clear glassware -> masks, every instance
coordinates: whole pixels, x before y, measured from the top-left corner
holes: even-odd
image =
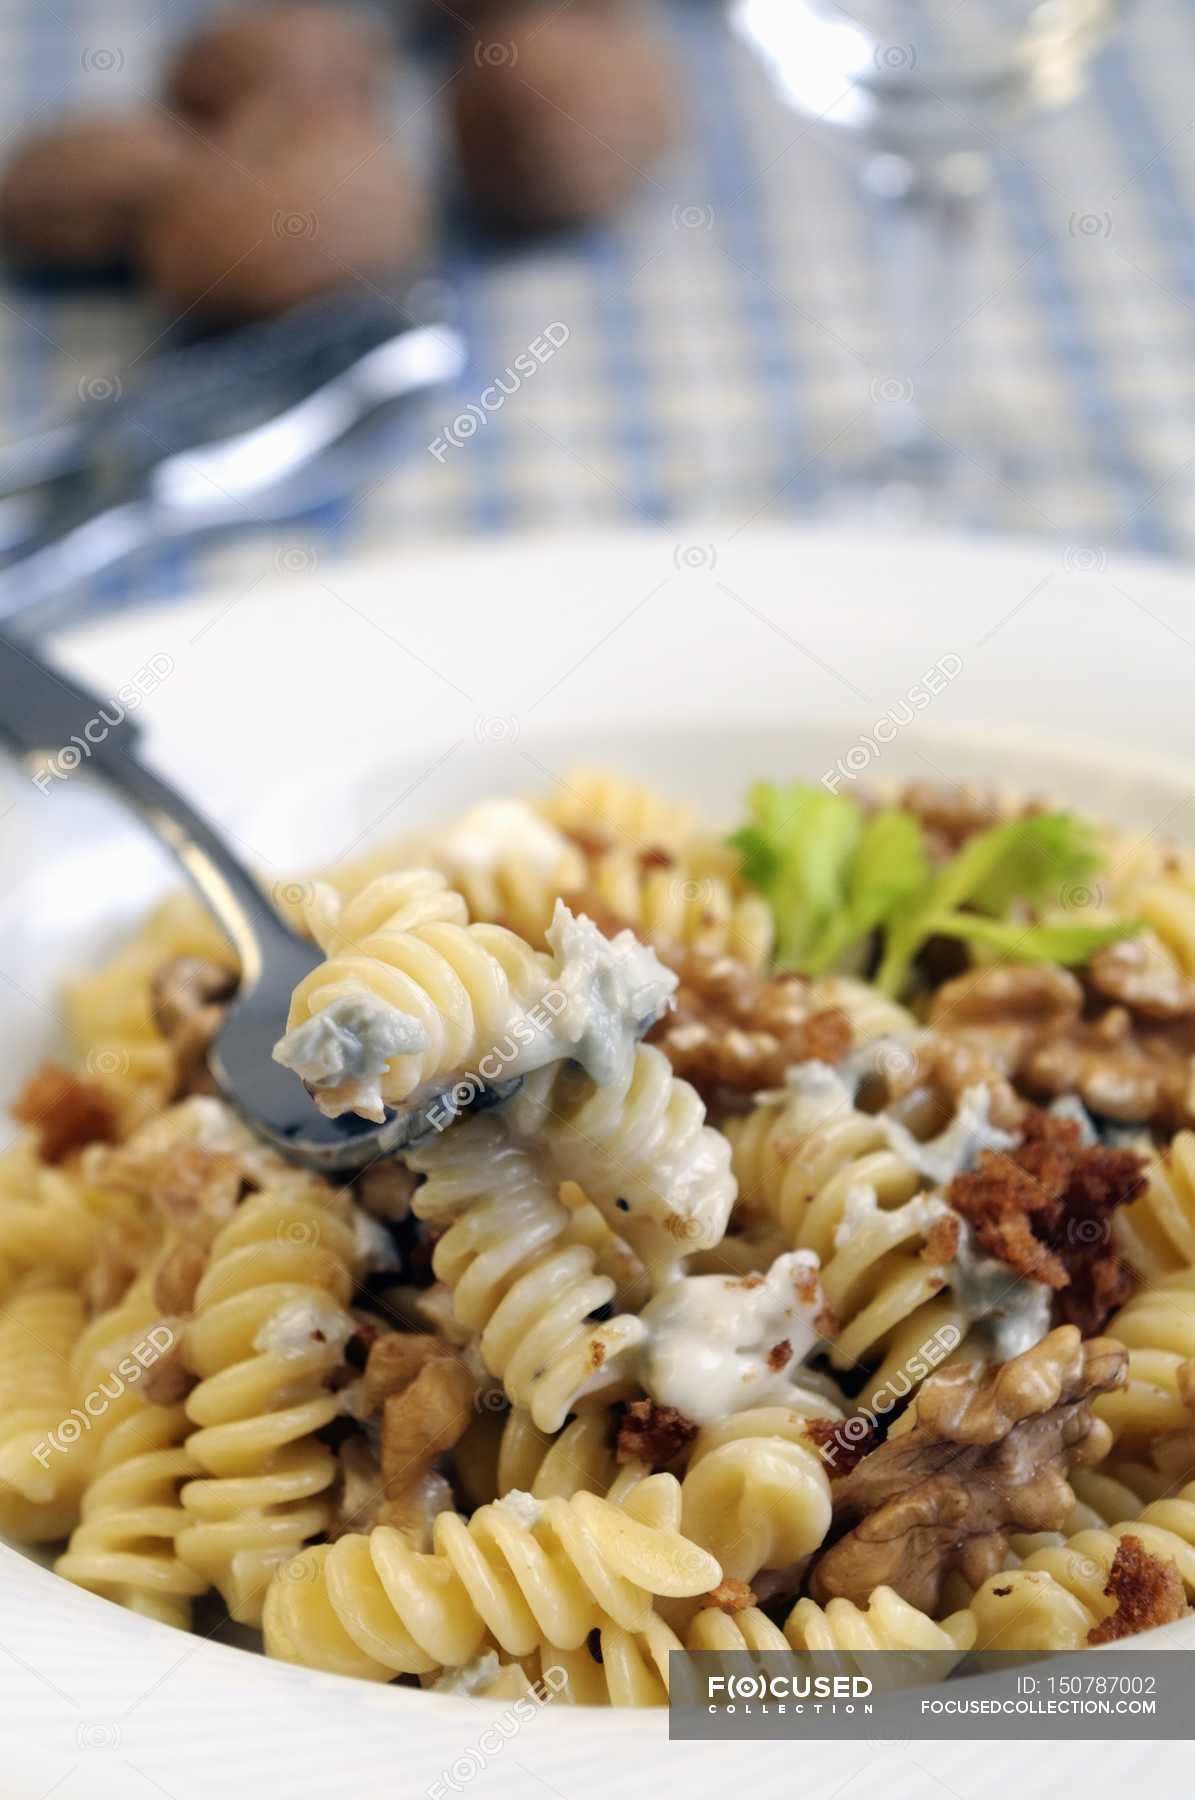
[[[986,522],[1001,519],[1016,484],[1015,452],[986,441],[966,403],[967,381],[951,349],[956,325],[966,310],[968,247],[989,180],[989,157],[1001,138],[1035,113],[1066,105],[1082,91],[1088,60],[1116,28],[1132,0],[790,0],[731,0],[734,29],[765,59],[789,105],[851,139],[860,189],[874,227],[888,353],[877,383],[872,444],[830,473],[830,500],[911,522],[928,516]]]

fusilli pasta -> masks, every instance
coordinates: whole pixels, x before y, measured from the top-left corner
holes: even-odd
[[[34,1286],[12,1294],[0,1311],[0,1531],[22,1543],[40,1543],[63,1537],[74,1525],[90,1464],[90,1445],[82,1441],[82,1425],[71,1415],[75,1400],[70,1377],[71,1359],[84,1324],[83,1306],[73,1290],[51,1286]]]
[[[682,1254],[716,1245],[724,1232],[736,1191],[726,1138],[706,1124],[705,1108],[692,1086],[673,1075],[668,1059],[654,1046],[638,1045],[626,1077],[600,1085],[573,1064],[552,1065],[530,1077],[505,1110],[514,1136],[524,1142],[542,1145],[559,1179],[575,1179],[611,1225],[635,1248],[657,1284],[673,1273]]]
[[[812,1082],[786,1097],[762,1102],[748,1117],[726,1123],[742,1209],[767,1209],[790,1246],[813,1251],[820,1260],[822,1289],[837,1331],[829,1350],[834,1368],[847,1369],[880,1360],[859,1398],[864,1407],[893,1383],[907,1364],[909,1350],[934,1341],[953,1347],[962,1341],[968,1322],[965,1311],[950,1301],[945,1267],[923,1255],[932,1224],[946,1213],[942,1200],[924,1193],[930,1181],[900,1149],[894,1148],[882,1118],[857,1111],[835,1078]]]
[[[477,1654],[487,1633],[510,1656],[528,1655],[544,1642],[562,1650],[579,1649],[591,1630],[611,1622],[628,1633],[647,1628],[653,1595],[687,1596],[707,1591],[721,1578],[717,1562],[679,1533],[680,1488],[672,1477],[660,1474],[637,1485],[620,1506],[586,1492],[540,1502],[516,1493],[476,1511],[468,1522],[451,1513],[438,1516],[432,1553],[413,1552],[396,1531],[386,1527],[310,1549],[275,1575],[267,1599],[264,1623],[268,1651],[287,1660],[373,1679],[467,1663]]]
[[[624,849],[678,852],[692,839],[698,822],[694,808],[667,800],[653,785],[631,779],[611,770],[577,768],[560,777],[539,804],[541,814],[562,831],[590,841],[596,833]]]
[[[726,1578],[750,1581],[760,1570],[784,1569],[821,1545],[831,1520],[830,1486],[823,1461],[806,1434],[806,1417],[791,1408],[767,1407],[739,1413],[702,1428],[694,1441],[682,1482],[682,1531],[716,1557]],[[808,1397],[814,1416],[826,1416],[826,1404],[821,1397]]]
[[[215,1239],[184,1337],[184,1360],[199,1379],[185,1406],[194,1428],[186,1440],[186,1453],[204,1473],[181,1490],[188,1521],[175,1542],[185,1564],[218,1588],[235,1620],[258,1623],[270,1571],[325,1527],[329,1514],[327,1494],[335,1474],[334,1457],[315,1435],[337,1415],[341,1402],[328,1386],[353,1325],[346,1311],[361,1263],[346,1204],[315,1180],[298,1178],[293,1187],[250,1195]]]
[[[175,1553],[175,1541],[187,1518],[178,1498],[179,1484],[198,1473],[198,1466],[183,1447],[189,1424],[183,1406],[144,1405],[123,1417],[101,1444],[82,1502],[80,1521],[54,1567],[60,1575],[139,1613],[185,1629],[190,1621],[190,1600],[207,1590],[207,1580],[184,1565]]]
[[[38,1159],[32,1145],[24,1140],[0,1156],[0,1295],[29,1273],[77,1284],[93,1264],[101,1234],[106,1226],[136,1217],[142,1209],[138,1200],[90,1173],[86,1155],[75,1168],[49,1167]]]
[[[692,1650],[733,1651],[801,1650],[839,1653],[849,1663],[853,1653],[881,1650],[957,1652],[960,1656],[974,1645],[977,1631],[976,1619],[966,1610],[937,1623],[886,1586],[876,1587],[865,1609],[839,1597],[822,1608],[809,1599],[798,1600],[781,1629],[756,1608],[745,1609],[734,1616],[709,1608],[695,1616],[686,1638],[687,1647]]]
[[[540,1431],[557,1431],[579,1397],[615,1382],[646,1335],[640,1319],[625,1313],[595,1324],[589,1315],[607,1306],[615,1291],[614,1281],[595,1270],[596,1253],[585,1244],[568,1241],[575,1216],[556,1198],[557,1183],[546,1176],[540,1158],[512,1143],[502,1120],[489,1115],[469,1119],[407,1154],[409,1166],[428,1177],[413,1200],[418,1217],[447,1228],[437,1242],[432,1263],[436,1274],[453,1292],[455,1316],[461,1325],[479,1333],[482,1358],[517,1407],[526,1408]]]
[[[174,1055],[154,1019],[152,982],[163,966],[179,956],[195,956],[235,970],[237,961],[226,938],[200,903],[191,894],[178,894],[161,903],[135,937],[95,971],[68,984],[65,997],[71,1032],[85,1069],[120,1098],[126,1131],[134,1127],[172,1097],[176,1071]]]

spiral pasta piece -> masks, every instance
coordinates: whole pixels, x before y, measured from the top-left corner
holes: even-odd
[[[22,1543],[46,1542],[64,1536],[74,1524],[90,1464],[90,1446],[80,1442],[81,1426],[70,1418],[74,1398],[70,1378],[70,1360],[84,1323],[82,1304],[72,1289],[39,1285],[12,1294],[0,1311],[0,1532]]]
[[[433,1552],[416,1552],[388,1526],[311,1548],[277,1573],[270,1587],[263,1619],[267,1651],[286,1660],[375,1680],[388,1680],[396,1673],[462,1666],[476,1656],[487,1635],[509,1656],[527,1656],[545,1642],[564,1651],[580,1649],[591,1630],[612,1625],[630,1633],[645,1631],[652,1616],[652,1596],[692,1596],[715,1586],[721,1575],[717,1562],[679,1532],[680,1490],[672,1476],[658,1475],[641,1482],[620,1506],[586,1492],[539,1502],[519,1493],[479,1509],[469,1521],[444,1513],[435,1520]]]
[[[653,785],[605,769],[575,768],[562,775],[539,804],[541,814],[563,832],[587,839],[602,835],[623,849],[679,851],[692,839],[697,821],[695,808],[667,800]]]
[[[910,1392],[906,1367],[910,1353],[922,1346],[940,1346],[943,1356],[964,1339],[969,1315],[950,1293],[945,1265],[923,1255],[932,1225],[948,1213],[944,1201],[926,1192],[929,1182],[907,1155],[892,1147],[882,1116],[861,1113],[850,1102],[840,1084],[826,1070],[827,1079],[775,1101],[763,1101],[749,1116],[726,1124],[741,1207],[749,1218],[752,1208],[771,1215],[791,1248],[811,1250],[820,1258],[822,1291],[837,1328],[830,1347],[831,1364],[840,1370],[879,1361],[858,1399],[867,1408],[882,1391]]]
[[[633,1246],[657,1286],[674,1275],[681,1256],[719,1243],[736,1194],[728,1144],[722,1134],[707,1125],[703,1102],[689,1083],[673,1075],[668,1059],[657,1047],[639,1044],[625,1075],[600,1085],[573,1064],[557,1064],[531,1075],[503,1112],[517,1141],[541,1146],[559,1179],[576,1180],[613,1228]]]
[[[1113,1525],[1137,1516],[1148,1503],[1165,1496],[1171,1484],[1168,1477],[1145,1465],[1114,1457],[1096,1467],[1076,1467],[1068,1473],[1068,1481],[1075,1495],[1075,1504],[1061,1536],[1072,1536],[1083,1530]],[[1018,1543],[1013,1544],[1019,1554],[1025,1554]]]
[[[503,925],[542,950],[557,898],[585,888],[586,858],[581,848],[550,824],[527,802],[515,799],[492,799],[479,802],[449,823],[393,840],[323,872],[319,878],[348,899],[357,895],[374,879],[403,869],[422,868],[438,871],[465,901],[471,920]],[[290,909],[296,926],[303,926],[302,905],[309,896],[309,885],[301,882],[284,887],[283,896],[293,896]]]
[[[1185,978],[1195,976],[1195,869],[1184,859],[1171,868],[1118,883],[1118,905],[1121,911],[1141,921],[1157,938]]]
[[[702,869],[682,853],[663,861],[646,862],[636,850],[616,847],[590,857],[582,889],[648,942],[660,948],[698,949],[729,956],[760,973],[770,964],[776,936],[771,909],[762,896],[746,890],[729,876]]]
[[[71,1284],[80,1282],[94,1262],[100,1237],[107,1225],[138,1216],[142,1209],[139,1201],[89,1174],[85,1157],[80,1165],[66,1170],[40,1162],[31,1144],[24,1140],[0,1157],[0,1295],[29,1274]]]
[[[1112,1227],[1116,1244],[1145,1283],[1156,1283],[1177,1272],[1195,1267],[1195,1132],[1180,1131],[1163,1152],[1149,1158],[1144,1192],[1113,1215]]]
[[[578,1399],[618,1380],[647,1333],[640,1319],[626,1313],[595,1323],[589,1315],[607,1306],[615,1292],[614,1280],[597,1271],[595,1251],[570,1239],[575,1216],[556,1197],[556,1183],[545,1176],[542,1160],[511,1142],[501,1118],[485,1115],[461,1121],[451,1130],[407,1153],[408,1166],[427,1177],[413,1199],[417,1217],[448,1228],[436,1243],[432,1268],[453,1294],[454,1317],[463,1328],[480,1333],[481,1356],[516,1407],[526,1408],[540,1432],[557,1431]]]
[[[782,1569],[815,1551],[824,1540],[831,1521],[830,1487],[823,1460],[807,1435],[807,1416],[792,1408],[775,1406],[750,1409],[703,1428],[695,1438],[682,1481],[682,1530],[686,1536],[716,1556],[726,1578],[748,1581],[762,1569]],[[826,1417],[826,1402],[809,1397],[819,1416]]]
[[[125,1416],[107,1436],[100,1449],[81,1506],[81,1516],[66,1550],[55,1563],[56,1572],[73,1582],[141,1614],[184,1629],[190,1625],[190,1600],[206,1590],[207,1581],[182,1563],[175,1553],[175,1541],[187,1518],[178,1498],[179,1484],[199,1471],[183,1444],[190,1426],[182,1406],[145,1405]]]
[[[1039,1546],[1018,1568],[989,1578],[975,1593],[971,1605],[978,1627],[978,1648],[1020,1650],[1060,1650],[1086,1647],[1091,1631],[1116,1610],[1116,1602],[1105,1591],[1118,1546],[1126,1536],[1137,1540],[1146,1552],[1175,1565],[1190,1601],[1195,1594],[1195,1482],[1190,1482],[1175,1495],[1156,1498],[1128,1519],[1076,1532],[1061,1543]]]
[[[732,1616],[712,1608],[696,1614],[687,1634],[686,1647],[691,1650],[725,1651],[808,1651],[837,1653],[849,1669],[856,1653],[878,1650],[953,1652],[960,1656],[973,1646],[978,1626],[970,1611],[961,1611],[937,1623],[887,1586],[875,1588],[864,1608],[842,1598],[833,1599],[823,1608],[808,1598],[796,1602],[782,1630],[757,1609],[748,1608]]]
[[[143,1614],[186,1628],[191,1597],[204,1591],[208,1583],[183,1566],[175,1553],[175,1540],[186,1519],[178,1497],[178,1484],[199,1470],[182,1448],[189,1427],[182,1406],[148,1403],[143,1381],[158,1359],[175,1351],[178,1321],[164,1321],[154,1291],[157,1272],[173,1240],[158,1240],[141,1272],[120,1302],[94,1316],[81,1333],[71,1353],[72,1418],[83,1422],[88,1469],[79,1522],[56,1569],[67,1578]]]
[[[482,1414],[454,1449],[454,1465],[457,1477],[472,1506],[483,1504],[516,1490],[531,1494],[534,1499],[569,1498],[581,1490],[606,1495],[617,1473],[613,1446],[614,1424],[610,1411],[599,1405],[586,1406],[555,1435],[541,1431],[526,1408],[513,1407],[504,1415]]]
[[[810,984],[809,1001],[811,1009],[834,1008],[845,1014],[850,1026],[852,1045],[859,1047],[886,1038],[905,1039],[917,1029],[917,1021],[909,1010],[868,982],[846,975],[828,975],[817,978]]]
[[[1125,1387],[1098,1399],[1094,1411],[1112,1428],[1118,1453],[1143,1452],[1153,1437],[1190,1425],[1191,1415],[1183,1392],[1182,1365],[1195,1356],[1195,1266],[1170,1274],[1139,1291],[1109,1322],[1108,1331],[1128,1347],[1129,1357]]]
[[[560,1184],[559,1199],[572,1215],[565,1236],[567,1243],[585,1245],[594,1253],[596,1270],[614,1283],[613,1303],[620,1312],[639,1312],[652,1294],[651,1283],[643,1264],[623,1238],[615,1232],[578,1183],[566,1180]]]
[[[311,1082],[313,1048],[303,1028],[323,1014],[336,1021],[344,1005],[359,1006],[363,999],[403,1025],[402,1040],[422,1047],[387,1051],[384,1044],[367,1070],[340,1069],[338,1080],[318,1078],[316,1100],[331,1117],[350,1109],[381,1119],[383,1102],[395,1106],[425,1092],[436,1093],[489,1058],[513,1065],[519,1048],[536,1037],[527,1014],[542,1003],[551,983],[552,962],[501,926],[469,923],[466,904],[434,870],[413,869],[377,878],[351,899],[343,900],[330,888],[317,883],[305,914],[307,927],[327,957],[293,991],[285,1037],[275,1054]]]
[[[195,956],[235,970],[237,961],[228,942],[203,905],[188,893],[172,895],[152,912],[131,941],[97,969],[68,983],[65,994],[68,1022],[77,1051],[88,1074],[101,1078],[120,1101],[124,1131],[130,1130],[171,1098],[176,1076],[175,1055],[157,1026],[153,1005],[153,980],[165,964],[180,956]]]
[[[176,1538],[178,1554],[188,1566],[218,1588],[234,1620],[257,1624],[270,1572],[328,1524],[335,1458],[314,1435],[337,1415],[341,1403],[329,1386],[353,1324],[346,1310],[362,1260],[348,1218],[348,1205],[314,1179],[301,1188],[262,1191],[247,1198],[215,1239],[184,1336],[184,1359],[199,1381],[185,1404],[194,1428],[186,1440],[187,1453],[204,1473],[181,1490],[187,1522]]]
[[[545,1672],[556,1668],[564,1674],[563,1682],[552,1681],[557,1699],[575,1705],[650,1707],[667,1705],[669,1686],[669,1654],[684,1648],[681,1640],[663,1619],[653,1614],[642,1628],[632,1631],[609,1623],[598,1630],[599,1656],[595,1657],[587,1644],[570,1650],[545,1645],[540,1655]]]

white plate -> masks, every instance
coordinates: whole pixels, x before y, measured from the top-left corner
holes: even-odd
[[[141,709],[153,755],[232,833],[269,881],[446,812],[481,793],[536,790],[578,761],[615,760],[733,817],[746,781],[760,774],[881,778],[911,773],[969,775],[1036,789],[1194,843],[1195,623],[1188,634],[1190,577],[1175,569],[1035,546],[880,540],[763,529],[723,539],[716,527],[677,538],[646,533],[491,541],[297,570],[248,588],[113,617],[63,639],[57,654],[107,699],[148,668],[157,678]],[[966,1745],[668,1746],[660,1718],[548,1708],[512,1740],[484,1735],[487,1708],[294,1670],[137,1619],[58,1580],[14,1552],[0,1551],[0,1726],[13,1736],[4,1792],[19,1797],[165,1793],[169,1796],[449,1794],[655,1795],[663,1779],[708,1794],[732,1777],[762,1795],[811,1792],[987,1795],[1006,1788],[1017,1746],[979,1761]],[[0,974],[9,997],[0,1079],[7,1094],[60,1035],[56,980],[114,937],[174,875],[107,798],[76,775],[41,794],[12,763],[0,766]],[[1042,1788],[1080,1773],[1091,1793],[1141,1767],[1140,1747],[1053,1745],[1023,1751]]]

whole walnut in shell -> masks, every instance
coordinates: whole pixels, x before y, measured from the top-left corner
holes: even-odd
[[[0,240],[6,253],[26,266],[79,270],[115,267],[129,258],[139,226],[165,186],[175,177],[189,154],[186,136],[165,117],[150,112],[85,119],[32,135],[17,150],[0,180]]]
[[[381,19],[371,11],[308,0],[279,0],[273,4],[233,8],[217,13],[210,23],[184,45],[167,73],[167,99],[185,113],[207,124],[227,120],[249,100],[269,90],[312,93],[344,93],[369,101],[392,64],[393,45]]]
[[[448,92],[463,186],[473,211],[492,228],[509,233],[563,227],[597,221],[617,210],[676,135],[677,104],[673,82],[663,55],[651,39],[616,12],[593,8],[562,9],[537,5],[498,10],[465,45],[463,68]]]
[[[176,314],[195,307],[208,317],[230,319],[270,316],[328,289],[352,284],[359,276],[376,281],[394,267],[408,266],[418,255],[423,241],[422,208],[404,167],[387,145],[387,127],[372,112],[344,97],[313,99],[299,107],[279,95],[253,103],[214,144],[201,147],[165,195],[146,226],[141,246],[142,265],[158,298]]]

